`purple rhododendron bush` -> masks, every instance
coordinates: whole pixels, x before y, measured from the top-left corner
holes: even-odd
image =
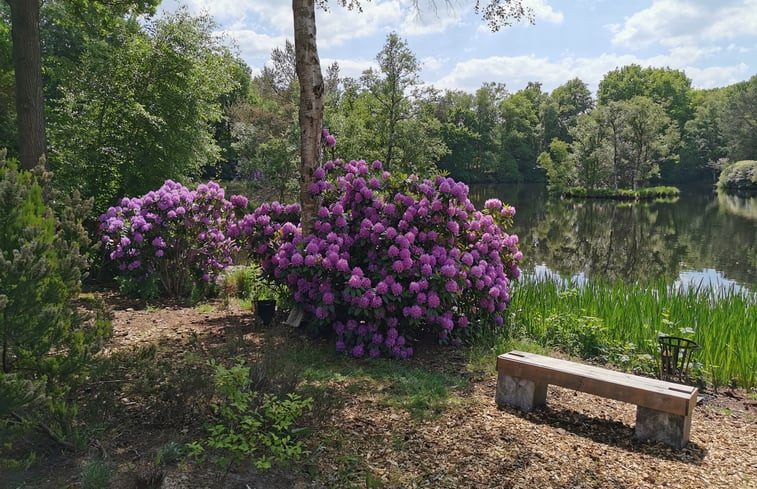
[[[178,183],[168,180],[161,188],[138,198],[123,198],[118,206],[112,207],[100,217],[100,232],[110,259],[116,262],[123,281],[134,289],[156,287],[151,296],[161,292],[174,296],[187,296],[197,287],[214,279],[224,268],[232,263],[232,255],[239,250],[237,222],[247,205],[247,199],[242,196],[231,196],[230,201],[225,199],[224,190],[216,183],[201,184],[193,191]]]
[[[377,162],[335,160],[327,162],[313,174],[316,180],[309,191],[323,200],[312,233],[304,237],[298,224],[299,206],[283,206],[277,203],[261,205],[238,223],[250,251],[271,277],[285,284],[321,333],[334,333],[337,349],[358,357],[380,355],[405,358],[413,354],[413,340],[428,332],[436,334],[442,343],[457,344],[484,324],[502,325],[502,314],[510,300],[510,283],[519,276],[518,264],[523,256],[517,247],[518,237],[504,232],[511,224],[515,210],[495,199],[487,201],[483,210],[477,210],[468,198],[468,186],[448,178],[422,180],[414,176],[404,179],[394,178]]]

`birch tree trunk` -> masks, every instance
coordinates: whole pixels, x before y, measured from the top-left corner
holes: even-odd
[[[15,98],[18,123],[20,160],[23,169],[32,169],[36,167],[41,156],[46,156],[46,140],[44,106],[41,66],[41,52],[39,30],[40,4],[39,0],[6,0],[11,12],[12,51],[15,74]]]
[[[323,119],[324,103],[323,99],[324,85],[316,42],[315,0],[293,0],[295,50],[296,70],[300,86],[300,104],[299,111],[301,166],[300,202],[302,209],[301,223],[304,236],[312,230],[319,204],[319,200],[310,193],[310,188],[314,180],[312,172],[321,165],[321,135],[323,127]]]

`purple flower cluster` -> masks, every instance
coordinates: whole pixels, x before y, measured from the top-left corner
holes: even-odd
[[[184,295],[190,290],[193,283],[212,280],[227,266],[232,263],[232,254],[240,249],[235,239],[239,233],[235,213],[244,211],[248,202],[244,196],[232,196],[228,202],[224,197],[224,190],[214,182],[199,185],[196,190],[191,191],[179,183],[167,180],[159,190],[150,192],[140,198],[123,198],[118,206],[112,207],[99,217],[102,239],[111,260],[115,262],[123,275],[134,280],[140,280],[156,275],[162,285],[163,291],[171,295]]]
[[[322,144],[332,149],[335,147],[336,143],[336,138],[332,135],[330,134],[328,129],[324,128],[322,131]]]
[[[514,209],[495,199],[488,201],[482,211],[477,211],[468,198],[468,186],[448,178],[422,180],[414,176],[398,182],[376,162],[334,160],[328,162],[314,172],[315,182],[309,191],[322,199],[312,233],[303,237],[299,227],[282,219],[286,210],[277,204],[261,206],[241,222],[240,229],[246,233],[249,249],[271,276],[286,284],[311,318],[321,327],[331,329],[336,337],[336,348],[357,357],[382,355],[404,358],[413,355],[412,341],[425,331],[433,331],[441,342],[459,342],[474,326],[487,322],[502,323],[502,313],[510,300],[509,283],[520,275],[518,264],[523,256],[517,247],[518,238],[503,231],[512,223]]]

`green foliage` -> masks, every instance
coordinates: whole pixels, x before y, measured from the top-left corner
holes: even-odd
[[[726,96],[720,119],[720,125],[727,139],[728,155],[732,162],[747,159],[754,159],[757,155],[757,132],[755,128],[757,124],[757,74],[747,81],[735,84],[724,89]]]
[[[15,73],[12,62],[10,26],[0,14],[0,148],[8,148],[12,154],[18,154],[17,143],[17,136],[15,106],[15,93],[14,89],[15,85]]]
[[[580,116],[588,113],[593,109],[595,104],[588,87],[581,79],[575,78],[554,89],[550,94],[550,98],[554,103],[556,107],[556,114],[558,127],[556,137],[569,143],[572,141],[571,129],[577,125],[577,121]],[[542,115],[542,121],[549,120],[545,117],[545,113],[543,110]],[[545,133],[545,140],[549,135]]]
[[[313,398],[302,399],[295,394],[290,393],[282,400],[271,394],[265,394],[261,398],[251,390],[251,368],[241,361],[229,368],[211,361],[210,365],[215,369],[215,383],[218,400],[213,406],[216,423],[208,427],[209,436],[206,440],[192,442],[187,445],[187,452],[190,457],[201,458],[208,449],[218,454],[217,463],[228,471],[233,465],[248,459],[252,460],[258,469],[269,469],[274,461],[285,462],[299,459],[305,452],[301,441],[296,440],[303,430],[295,425],[305,410],[312,409]]]
[[[720,121],[723,111],[725,96],[721,90],[702,92],[699,96],[702,100],[696,106],[694,117],[685,124],[683,133],[680,163],[676,169],[668,171],[680,181],[700,179],[704,177],[712,178],[721,162],[727,155],[727,135]]]
[[[724,189],[745,190],[757,190],[757,160],[743,160],[735,163],[723,169],[718,181],[718,188]]]
[[[550,144],[548,152],[542,152],[537,159],[537,165],[546,171],[549,191],[554,193],[561,194],[565,192],[570,186],[575,184],[576,180],[576,169],[569,155],[568,148],[568,144],[557,139],[553,139]]]
[[[250,182],[257,195],[282,202],[294,201],[299,192],[299,156],[300,136],[297,121],[297,100],[298,86],[295,73],[294,46],[288,40],[284,48],[275,48],[271,54],[271,64],[264,67],[262,73],[253,79],[249,96],[237,99],[226,109],[231,129],[231,148],[237,157],[235,176]]]
[[[587,198],[597,198],[621,200],[631,200],[648,199],[671,198],[677,197],[681,192],[677,187],[662,186],[656,187],[637,189],[639,190],[602,188],[600,189],[590,189],[579,187],[570,188],[565,190],[564,195],[568,197]]]
[[[598,100],[600,104],[605,104],[611,101],[626,101],[638,96],[645,96],[664,108],[667,116],[678,124],[681,129],[693,116],[691,81],[682,71],[668,68],[655,68],[651,67],[643,68],[635,63],[608,72],[600,83],[598,89]]]
[[[278,300],[284,296],[286,287],[275,282],[267,278],[263,273],[259,265],[253,263],[246,266],[232,267],[228,272],[224,274],[221,287],[225,296],[230,297],[237,297],[242,299],[261,300]]]
[[[573,140],[568,151],[564,143],[550,143],[550,152],[540,154],[538,165],[547,170],[548,184],[551,191],[561,193],[567,188],[577,185],[589,189],[590,193],[598,189],[629,187],[633,190],[659,175],[661,162],[677,161],[676,149],[679,141],[677,128],[665,113],[662,106],[643,96],[635,96],[629,100],[611,101],[578,118],[577,125],[570,130]]]
[[[176,14],[148,22],[142,29],[125,24],[112,33],[115,43],[97,42],[85,43],[81,57],[58,87],[59,96],[53,100],[48,133],[52,149],[51,156],[57,182],[67,189],[79,189],[86,197],[94,197],[96,210],[102,211],[120,195],[140,195],[168,180],[197,176],[203,166],[214,163],[220,155],[210,127],[223,116],[219,97],[235,89],[232,67],[237,63],[213,33],[214,24],[208,16],[192,17],[183,9]]]
[[[180,444],[174,441],[170,441],[160,446],[157,452],[155,461],[156,465],[169,465],[178,462],[183,457],[183,445]]]
[[[594,359],[600,355],[603,349],[603,342],[606,336],[606,328],[601,319],[595,317],[572,314],[553,314],[544,318],[537,317],[544,325],[544,335],[537,339],[546,346],[562,350],[570,354],[590,359]]]
[[[643,372],[653,372],[657,353],[657,338],[659,334],[689,337],[701,346],[694,360],[702,365],[702,371],[712,376],[709,380],[724,385],[734,379],[742,386],[749,388],[757,383],[755,366],[757,362],[757,330],[751,326],[757,323],[757,309],[753,305],[757,299],[754,292],[716,292],[709,289],[683,289],[667,286],[662,282],[647,286],[631,283],[603,283],[594,281],[580,285],[526,277],[517,283],[512,295],[507,324],[512,337],[526,336],[545,346],[552,346],[602,362],[608,362]],[[508,338],[500,338],[501,342],[506,343]]]
[[[504,159],[505,164],[512,169],[514,165],[517,169],[515,173],[510,175],[512,180],[523,180],[536,181],[543,178],[536,170],[534,163],[541,150],[539,109],[546,96],[541,90],[541,84],[530,82],[527,87],[506,98],[501,105],[501,116],[504,120],[501,148],[510,155]],[[509,164],[507,160],[512,160],[516,165]]]
[[[18,418],[36,420],[41,417],[52,417],[51,428],[56,436],[68,436],[70,429],[69,419],[76,411],[67,404],[67,393],[87,372],[87,365],[92,355],[101,345],[101,339],[110,333],[110,323],[101,307],[91,316],[82,315],[74,302],[80,291],[82,278],[88,264],[86,253],[90,242],[82,224],[91,209],[91,203],[82,201],[77,194],[63,195],[48,187],[50,176],[38,168],[34,173],[17,170],[14,162],[4,160],[4,154],[0,152],[0,345],[1,363],[0,394],[1,418],[10,411]]]
[[[97,460],[94,460],[87,463],[82,469],[80,475],[82,489],[101,489],[109,487],[112,474],[112,468],[105,462]]]

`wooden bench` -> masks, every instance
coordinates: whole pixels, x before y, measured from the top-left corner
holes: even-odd
[[[679,384],[623,373],[583,364],[520,351],[512,351],[498,356],[497,363],[498,375],[496,401],[499,406],[509,405],[528,411],[544,405],[546,401],[547,384],[552,384],[637,405],[635,435],[638,439],[659,441],[677,448],[684,447],[689,440],[692,413],[697,401],[697,388]]]

